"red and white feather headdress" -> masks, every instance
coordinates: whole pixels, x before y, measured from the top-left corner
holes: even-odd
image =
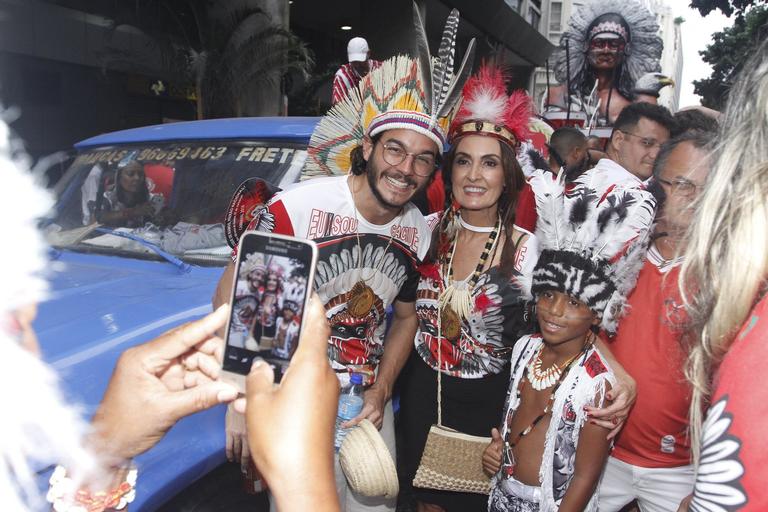
[[[466,135],[484,135],[493,137],[508,144],[514,149],[523,141],[530,139],[529,123],[533,113],[532,103],[529,96],[522,90],[517,90],[508,95],[506,86],[507,80],[503,72],[495,66],[483,65],[477,73],[469,79],[463,89],[461,106],[453,122],[450,132],[450,140],[453,144],[459,138]]]

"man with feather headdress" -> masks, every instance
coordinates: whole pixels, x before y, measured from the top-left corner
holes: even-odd
[[[562,35],[559,46],[554,55],[554,74],[560,85],[553,87],[547,92],[545,111],[582,111],[591,117],[595,113],[598,125],[611,125],[623,108],[633,101],[656,103],[661,88],[674,82],[660,73],[659,62],[664,44],[658,35],[659,27],[654,14],[636,0],[594,0],[580,7],[570,19],[568,30]]]
[[[402,55],[389,59],[372,71],[322,118],[311,138],[302,183],[275,195],[248,228],[313,239],[320,247],[314,287],[323,302],[331,327],[327,354],[342,384],[347,384],[351,373],[362,374],[367,387],[362,413],[342,427],[347,428],[366,418],[377,426],[394,458],[394,424],[390,398],[395,380],[410,353],[418,322],[414,305],[419,274],[416,268],[429,249],[430,231],[420,211],[409,201],[430,182],[446,144],[446,133],[464,82],[470,72],[474,45],[472,40],[458,72],[454,73],[454,49],[460,13],[454,9],[448,18],[436,60],[431,58],[418,7],[414,6],[414,19],[418,44],[416,60]],[[343,510],[394,510],[396,500],[365,498],[350,490],[337,460],[337,486]],[[221,279],[214,302],[228,301],[233,269],[231,264]],[[392,305],[394,316],[385,340],[385,310]]]

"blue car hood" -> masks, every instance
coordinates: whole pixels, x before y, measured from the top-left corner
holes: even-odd
[[[170,263],[116,257],[64,252],[54,265],[55,270],[50,279],[51,288],[49,298],[42,305],[35,325],[46,360],[63,370],[99,354],[114,350],[121,351],[135,344],[151,339],[153,335],[181,322],[192,320],[210,311],[212,294],[223,269],[194,267],[186,274]]]

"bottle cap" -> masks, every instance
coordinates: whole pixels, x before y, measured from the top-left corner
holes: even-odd
[[[363,383],[363,377],[361,374],[357,373],[352,373],[350,378],[350,382],[353,384],[359,385]]]

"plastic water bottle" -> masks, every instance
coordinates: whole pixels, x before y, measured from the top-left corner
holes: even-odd
[[[337,418],[335,424],[334,447],[338,453],[345,436],[350,429],[341,427],[341,424],[357,416],[361,411],[363,407],[363,396],[364,388],[362,383],[363,381],[361,374],[352,374],[350,378],[350,383],[343,388],[339,398]]]

